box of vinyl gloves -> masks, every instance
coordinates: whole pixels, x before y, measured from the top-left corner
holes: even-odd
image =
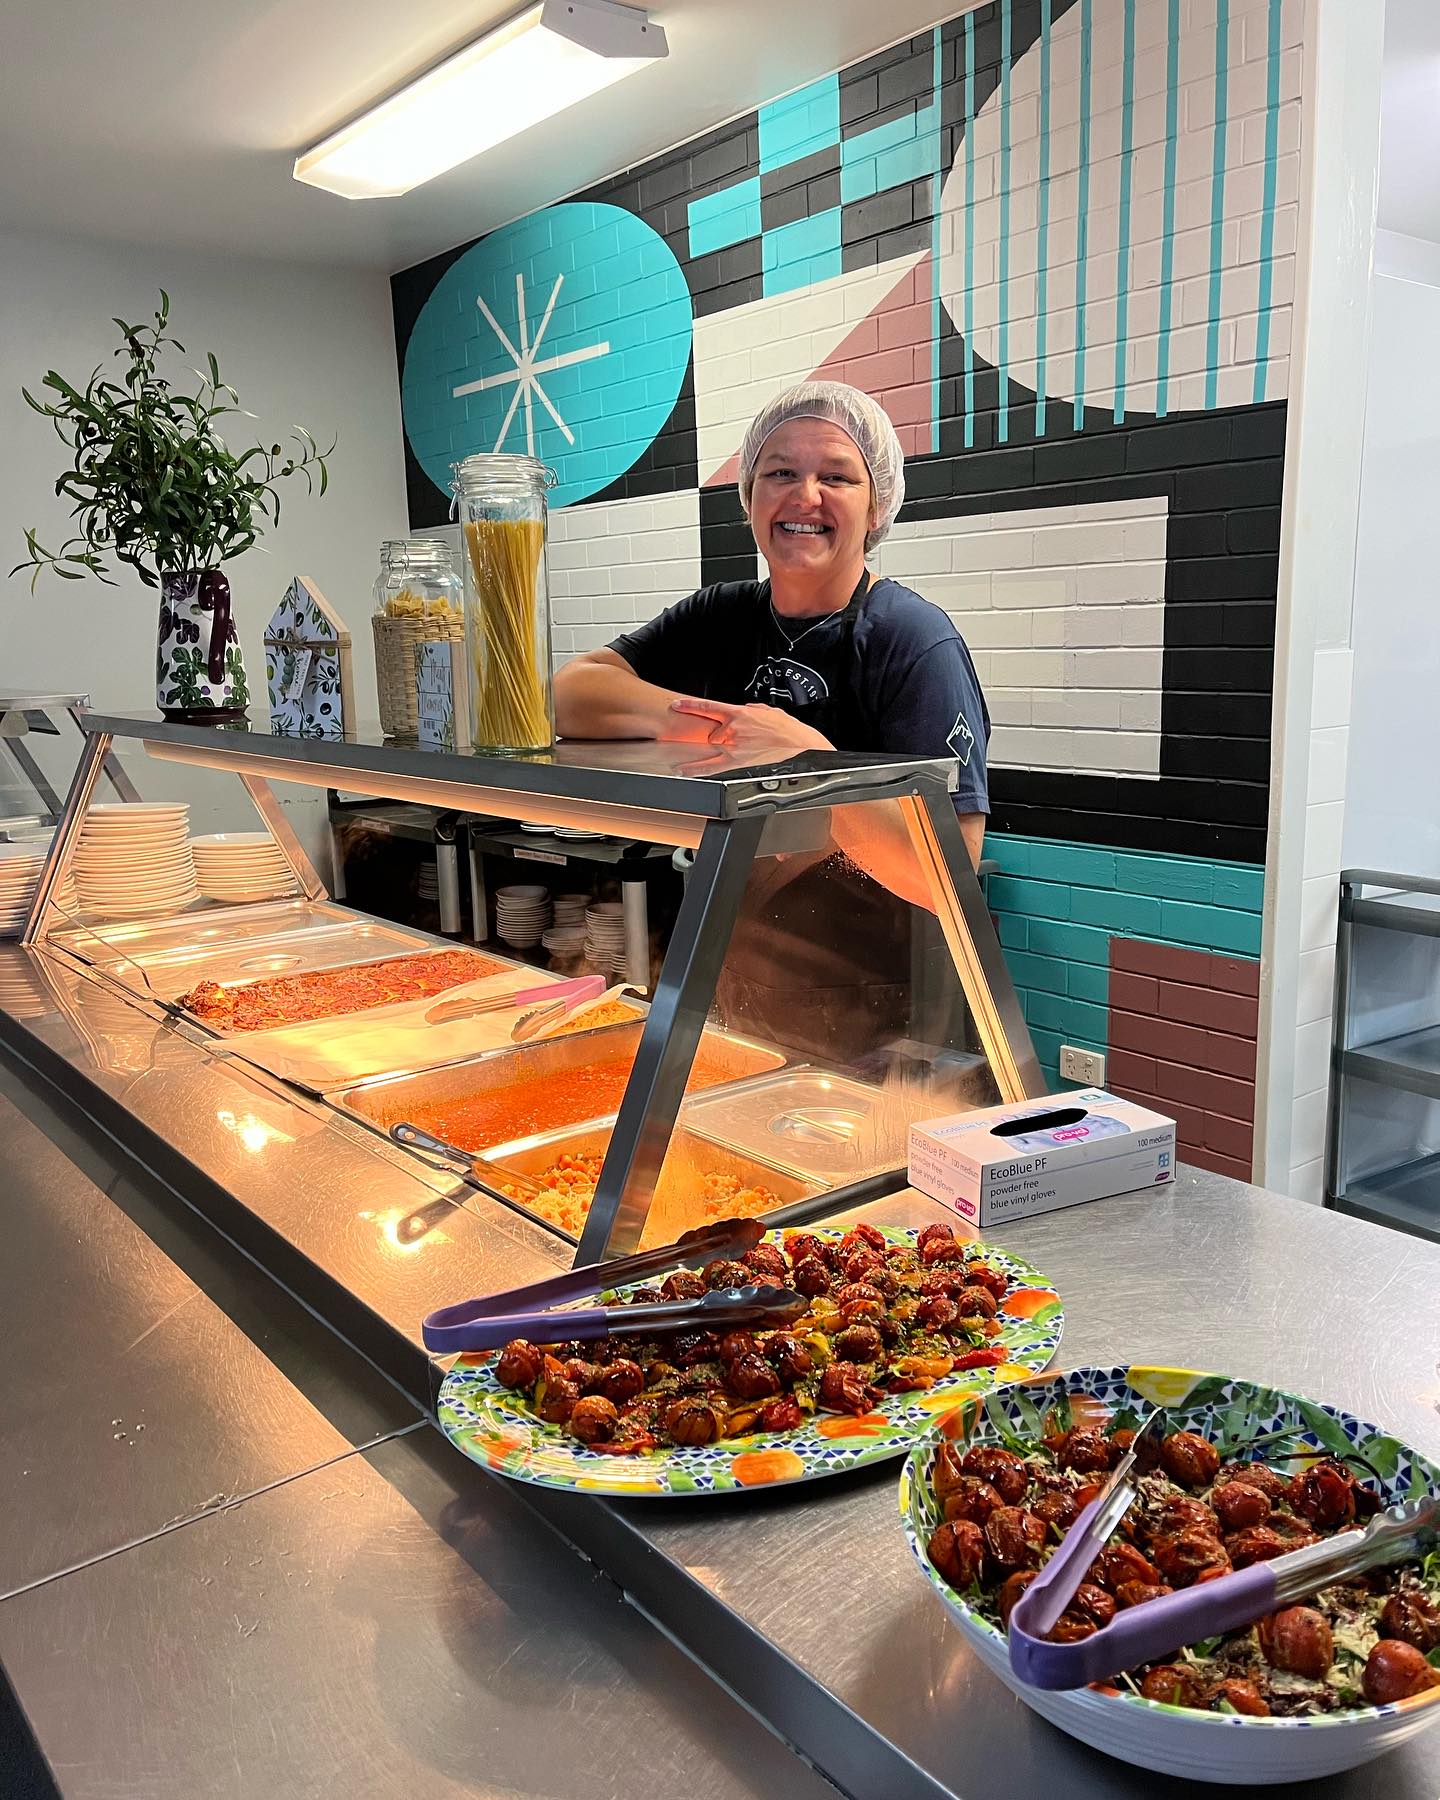
[[[1089,1088],[912,1124],[909,1142],[909,1181],[915,1188],[951,1207],[972,1226],[981,1228],[1173,1180],[1176,1131],[1175,1122],[1102,1090]]]

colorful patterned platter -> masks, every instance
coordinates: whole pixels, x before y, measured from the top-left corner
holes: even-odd
[[[930,1480],[942,1438],[971,1445],[1039,1438],[1045,1413],[1068,1398],[1074,1424],[1099,1427],[1123,1414],[1143,1415],[1153,1404],[1166,1408],[1166,1430],[1192,1430],[1209,1438],[1223,1454],[1274,1432],[1287,1434],[1274,1449],[1253,1452],[1290,1475],[1327,1455],[1363,1456],[1388,1504],[1440,1490],[1440,1468],[1384,1431],[1327,1405],[1225,1375],[1137,1366],[1036,1376],[958,1408],[913,1449],[901,1478],[899,1505],[907,1540],[926,1579],[985,1666],[1040,1715],[1082,1741],[1124,1761],[1179,1777],[1247,1787],[1310,1779],[1357,1766],[1397,1746],[1440,1719],[1440,1689],[1389,1705],[1360,1706],[1316,1717],[1251,1717],[1233,1712],[1208,1712],[1152,1701],[1110,1685],[1048,1692],[1026,1686],[1013,1674],[1003,1633],[944,1580],[929,1561],[925,1547],[943,1517]]]
[[[664,1446],[636,1456],[620,1457],[590,1450],[558,1427],[542,1423],[495,1376],[493,1354],[461,1357],[445,1377],[439,1400],[439,1422],[454,1444],[474,1460],[507,1477],[545,1486],[623,1496],[671,1497],[732,1492],[749,1487],[815,1480],[904,1454],[943,1415],[968,1397],[979,1397],[1001,1384],[1046,1368],[1061,1339],[1064,1317],[1059,1296],[1033,1267],[1001,1250],[982,1245],[985,1261],[1009,1277],[1012,1284],[997,1315],[1009,1360],[993,1368],[956,1371],[926,1390],[892,1396],[860,1417],[820,1411],[793,1432],[755,1434],[698,1447]],[[888,1244],[911,1247],[919,1234],[912,1228],[884,1228]],[[807,1225],[805,1233],[832,1241],[844,1235],[840,1229]],[[766,1241],[783,1245],[785,1233],[771,1232]]]

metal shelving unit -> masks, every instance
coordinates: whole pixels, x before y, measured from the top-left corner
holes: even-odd
[[[1430,941],[1440,939],[1440,881],[1372,870],[1349,870],[1341,874],[1330,1110],[1326,1166],[1326,1204],[1335,1209],[1440,1242],[1440,947]]]

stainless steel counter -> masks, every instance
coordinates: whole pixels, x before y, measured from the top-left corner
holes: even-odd
[[[0,1462],[0,1662],[61,1792],[85,1800],[250,1800],[254,1796],[516,1796],[739,1800],[778,1795],[818,1800],[831,1789],[634,1612],[604,1575],[586,1568],[503,1486],[482,1480],[462,1499],[449,1479],[459,1461],[409,1402],[260,1272],[232,1255],[229,1268],[164,1207],[159,1188],[96,1138],[74,1144],[69,1124],[0,1071],[6,1257],[0,1265],[0,1311],[7,1323]],[[0,1784],[8,1795],[35,1792],[0,1708]],[[27,1118],[83,1155],[83,1174]]]
[[[898,1523],[893,1465],[819,1486],[709,1501],[598,1503],[527,1488],[525,1496],[547,1520],[611,1572],[652,1615],[849,1791],[888,1800],[1060,1796],[1068,1800],[1216,1793],[1131,1768],[1086,1749],[1037,1718],[985,1671],[949,1624],[913,1563]],[[1053,1279],[1066,1303],[1063,1364],[1147,1362],[1234,1372],[1332,1401],[1440,1455],[1440,1248],[1208,1173],[1183,1168],[1175,1186],[1074,1208],[1007,1227],[1002,1241]],[[1435,1800],[1440,1793],[1440,1729],[1323,1789],[1340,1800]],[[878,1222],[924,1222],[943,1214],[921,1195],[870,1204],[863,1215]]]

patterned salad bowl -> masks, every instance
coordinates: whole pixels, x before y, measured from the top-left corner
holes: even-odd
[[[1016,1449],[1041,1437],[1046,1414],[1057,1407],[1079,1426],[1099,1428],[1134,1421],[1158,1405],[1165,1409],[1165,1431],[1194,1431],[1228,1454],[1265,1462],[1287,1477],[1327,1458],[1355,1459],[1357,1475],[1389,1504],[1440,1491],[1440,1468],[1392,1436],[1337,1409],[1243,1380],[1189,1371],[1132,1366],[1036,1376],[963,1404],[912,1450],[901,1478],[900,1513],[910,1547],[925,1578],[981,1661],[1037,1713],[1078,1739],[1121,1760],[1178,1777],[1249,1787],[1324,1777],[1372,1760],[1440,1721],[1440,1686],[1387,1705],[1356,1704],[1310,1717],[1250,1716],[1231,1710],[1205,1711],[1143,1698],[1125,1678],[1074,1690],[1043,1691],[1026,1685],[1013,1673],[1003,1631],[979,1609],[980,1590],[956,1591],[932,1565],[926,1549],[943,1516],[933,1485],[937,1454],[945,1442]]]

